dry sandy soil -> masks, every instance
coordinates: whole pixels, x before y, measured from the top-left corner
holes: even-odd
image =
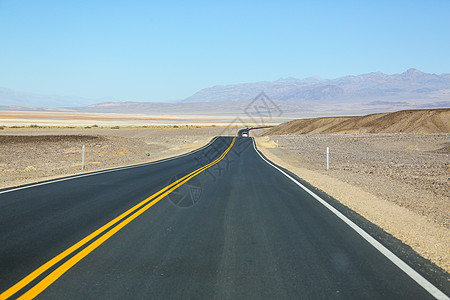
[[[122,128],[118,129],[92,128],[53,129],[45,128],[7,128],[0,131],[0,188],[12,186],[81,172],[82,154],[82,146],[85,145],[85,172],[157,160],[191,151],[204,145],[214,136],[221,134],[235,134],[236,128],[211,127],[203,128],[181,126],[177,128]]]
[[[449,194],[450,134],[339,134],[305,135],[272,135],[257,138],[257,145],[268,158],[324,191],[407,244],[421,254],[446,270],[450,272],[450,209]],[[330,170],[326,171],[326,147],[330,147]],[[278,139],[279,148],[275,147]]]

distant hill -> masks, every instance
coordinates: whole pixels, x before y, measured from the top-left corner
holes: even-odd
[[[407,103],[415,100],[446,101],[450,105],[450,74],[428,74],[415,69],[409,69],[405,73],[389,75],[378,72],[354,76],[347,76],[331,80],[324,79],[317,77],[302,79],[288,78],[270,82],[260,82],[230,85],[220,85],[204,89],[187,98],[182,102],[229,102],[249,100],[262,91],[274,100],[288,101],[327,102],[353,102],[366,103],[379,101],[384,102],[400,102]]]
[[[328,134],[351,133],[450,133],[450,109],[445,109],[407,110],[390,113],[381,113],[362,116],[344,117],[333,117],[295,120],[278,125],[264,132],[264,135],[306,134]]]
[[[93,100],[91,100],[79,97],[64,96],[50,95],[42,95],[17,91],[10,89],[0,87],[0,106],[4,106],[29,107],[27,108],[34,107],[74,107],[87,105],[91,104]]]
[[[319,77],[312,77],[304,79],[298,79],[290,77],[291,78],[284,78],[271,82],[267,81],[250,83],[245,83],[230,85],[219,85],[203,89],[191,96],[181,102],[233,102],[251,100],[262,91],[265,91],[272,98],[278,100],[286,100],[289,94],[292,90],[296,90],[301,87],[311,86],[317,84],[327,82],[327,80]]]

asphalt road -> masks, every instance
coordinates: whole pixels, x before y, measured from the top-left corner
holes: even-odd
[[[36,186],[8,192],[0,191],[0,292],[6,291],[34,271],[123,213],[174,182],[183,183],[183,177],[215,160],[215,164],[198,174],[194,173],[191,179],[122,226],[119,221],[50,267],[7,299],[14,299],[50,280],[50,284],[38,293],[37,299],[434,299],[432,295],[335,214],[293,181],[262,159],[255,149],[251,138],[237,138],[231,149],[232,137],[219,137],[205,148],[185,156],[161,162]],[[78,260],[83,251],[88,253]],[[48,279],[54,274],[56,281]]]

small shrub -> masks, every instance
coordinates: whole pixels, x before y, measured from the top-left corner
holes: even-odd
[[[31,172],[36,171],[36,168],[32,166],[29,166],[25,168],[25,172]]]
[[[173,128],[179,128],[179,126],[175,125],[173,125]]]
[[[0,130],[4,130],[4,127],[2,126],[0,126]]]
[[[150,152],[146,152],[146,154],[145,152],[146,156],[150,156]]]
[[[94,128],[98,128],[99,126],[95,124],[91,126]]]
[[[120,127],[118,126],[113,126],[115,127],[111,127],[111,129],[120,129]]]
[[[37,128],[40,127],[36,124],[31,124],[30,127],[33,128]]]

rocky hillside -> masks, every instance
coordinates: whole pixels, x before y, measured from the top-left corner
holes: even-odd
[[[264,135],[306,134],[328,134],[351,133],[450,133],[450,107],[443,109],[407,110],[390,113],[381,113],[362,116],[346,117],[333,117],[295,120],[281,124],[266,131]]]

